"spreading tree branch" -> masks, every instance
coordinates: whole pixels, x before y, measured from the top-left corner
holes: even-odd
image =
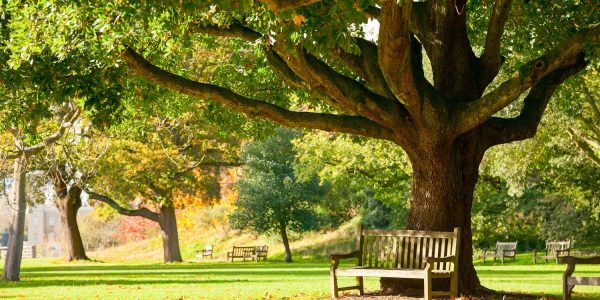
[[[391,127],[401,127],[402,121],[406,114],[404,107],[399,103],[395,101],[391,101],[384,97],[371,91],[359,82],[337,72],[323,61],[308,53],[305,49],[298,45],[295,48],[295,52],[291,54],[287,54],[282,44],[276,43],[276,49],[287,63],[289,67],[313,89],[324,93],[336,101],[345,113],[361,115],[384,126]]]
[[[243,25],[239,22],[236,21],[231,23],[226,26],[219,26],[215,24],[194,24],[191,28],[192,33],[203,33],[215,36],[227,37],[234,38],[239,38],[251,42],[261,39],[263,36],[262,34],[250,28]]]
[[[524,92],[557,70],[580,64],[579,60],[582,58],[587,44],[600,42],[600,25],[596,25],[581,32],[571,39],[562,45],[548,52],[544,55],[526,64],[513,74],[511,78],[503,83],[497,88],[482,97],[459,108],[457,119],[458,120],[456,130],[457,134],[463,133],[475,128],[487,120],[496,113],[513,102]]]
[[[208,99],[221,104],[235,111],[254,117],[259,116],[273,121],[287,127],[317,129],[328,131],[348,133],[396,141],[396,137],[390,129],[380,125],[364,117],[356,116],[326,114],[320,113],[291,111],[279,106],[263,101],[248,98],[238,94],[229,89],[210,84],[193,81],[166,71],[152,64],[132,49],[128,48],[122,55],[128,65],[138,74],[153,82],[187,95],[202,99]]]
[[[493,117],[487,120],[480,128],[486,141],[484,146],[487,148],[500,144],[527,139],[535,136],[538,127],[544,112],[550,99],[557,87],[569,77],[582,70],[587,65],[582,52],[579,57],[573,65],[567,66],[553,71],[535,84],[531,89],[524,101],[524,104],[519,115],[513,118],[503,118]]]
[[[159,218],[159,214],[150,210],[146,208],[134,209],[129,209],[125,208],[120,205],[115,201],[107,196],[101,195],[95,192],[87,191],[86,193],[88,194],[90,199],[96,200],[104,203],[110,206],[114,209],[120,214],[130,216],[139,216],[156,222],[160,222]]]
[[[341,61],[360,77],[378,94],[394,100],[395,96],[386,83],[378,63],[378,52],[377,45],[374,43],[361,38],[356,38],[356,43],[360,50],[360,54],[348,53],[340,49],[333,49],[329,52]]]
[[[313,4],[322,1],[320,0],[259,0],[268,6],[269,9],[275,12],[279,12],[287,10],[294,9]]]
[[[480,58],[483,69],[481,73],[485,78],[483,80],[486,86],[492,81],[499,71],[502,64],[502,58],[500,53],[501,41],[504,31],[506,22],[507,22],[512,0],[496,0],[490,20],[487,32],[484,51]]]
[[[390,89],[399,101],[407,106],[407,109],[413,112],[417,110],[419,99],[412,76],[410,42],[410,27],[412,11],[412,1],[403,1],[401,5],[394,1],[389,0],[384,2],[380,18],[381,25],[380,25],[378,45],[378,62],[386,82]]]
[[[80,115],[80,111],[78,108],[74,108],[67,113],[63,118],[59,127],[58,130],[46,138],[42,141],[35,145],[22,148],[12,152],[13,153],[1,156],[5,159],[15,159],[24,155],[29,156],[34,155],[40,152],[44,149],[58,140],[63,136],[66,130],[72,126],[72,125]]]

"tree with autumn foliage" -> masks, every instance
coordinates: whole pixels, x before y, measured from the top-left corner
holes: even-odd
[[[239,145],[235,139],[215,135],[207,125],[199,118],[200,114],[187,113],[173,119],[154,116],[143,122],[138,120],[124,123],[113,130],[115,138],[110,138],[106,153],[97,161],[98,169],[85,186],[90,199],[106,203],[124,215],[141,217],[159,224],[163,240],[164,262],[182,261],[179,244],[176,215],[176,209],[184,207],[188,202],[200,199],[209,202],[219,197],[218,180],[218,168],[238,165],[236,151]]]

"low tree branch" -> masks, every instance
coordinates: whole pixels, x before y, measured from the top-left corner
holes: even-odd
[[[159,223],[159,214],[150,210],[146,208],[134,209],[128,209],[121,206],[115,201],[107,196],[101,195],[97,193],[89,191],[85,191],[89,195],[89,199],[91,199],[102,202],[110,206],[114,209],[120,214],[130,216],[139,216]]]
[[[482,97],[481,98],[458,107],[457,119],[455,131],[458,134],[464,133],[475,128],[487,120],[496,113],[513,102],[524,92],[557,70],[580,64],[582,58],[587,44],[600,42],[600,25],[596,25],[581,32],[571,39],[562,45],[548,52],[544,55],[526,64],[513,74],[511,78],[503,83],[497,88]]]
[[[389,128],[380,125],[366,118],[358,116],[338,115],[320,113],[291,111],[279,106],[263,101],[248,98],[223,87],[210,84],[193,81],[166,71],[152,64],[132,49],[128,48],[122,55],[128,65],[138,74],[151,81],[184,94],[203,99],[208,99],[221,104],[235,111],[254,117],[259,116],[271,120],[284,126],[300,128],[317,129],[326,131],[341,132],[385,139],[394,141],[398,139]]]

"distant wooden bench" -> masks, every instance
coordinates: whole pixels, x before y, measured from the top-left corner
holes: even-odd
[[[504,264],[504,258],[512,258],[514,262],[515,258],[516,260],[517,244],[519,242],[497,242],[494,250],[488,249],[484,249],[483,258],[483,263],[485,263],[486,257],[493,257],[495,263],[497,258],[501,258],[501,263]],[[493,252],[489,254],[488,252]]]
[[[196,250],[196,260],[202,259],[203,261],[205,257],[210,257],[211,259],[213,258],[212,253],[213,255],[213,246],[211,245],[204,245],[204,248],[202,249]]]
[[[264,261],[266,261],[267,256],[268,252],[268,246],[264,245],[266,246],[256,246],[255,249],[256,260],[259,261],[262,259]]]
[[[453,298],[457,296],[458,288],[458,276],[457,272],[458,258],[457,252],[459,248],[460,234],[460,228],[455,228],[453,232],[418,231],[408,230],[385,230],[365,229],[361,228],[359,238],[359,250],[348,254],[331,256],[331,286],[332,298],[337,298],[339,291],[358,289],[361,296],[364,292],[363,277],[411,278],[424,280],[424,297],[429,300],[434,296],[449,296]],[[432,291],[432,278],[450,278],[450,292],[440,291]],[[357,285],[348,287],[338,287],[336,278],[341,276],[356,277]],[[340,259],[356,258],[358,262],[356,267],[344,268],[338,268]]]
[[[31,245],[23,245],[22,256],[22,258],[36,258],[37,256],[36,247]],[[0,258],[6,257],[7,249],[7,247],[0,247]]]
[[[533,258],[536,265],[538,259],[545,259],[546,262],[548,262],[548,259],[555,259],[558,265],[559,257],[570,256],[571,241],[547,241],[546,244],[545,255],[537,255],[537,250],[534,250],[534,254]]]
[[[227,260],[231,259],[232,263],[234,260],[234,258],[242,258],[244,262],[248,259],[259,261],[261,259],[266,260],[268,250],[268,246],[249,246],[241,247],[233,246],[233,250],[227,253]]]
[[[566,256],[561,258],[560,259],[561,263],[564,263],[568,265],[566,270],[563,275],[563,300],[567,300],[571,299],[571,292],[576,285],[600,286],[600,277],[571,277],[575,270],[576,264],[600,264],[600,257],[584,258],[579,258],[571,256]]]

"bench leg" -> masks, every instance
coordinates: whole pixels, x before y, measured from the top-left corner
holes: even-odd
[[[452,278],[451,276],[450,289],[450,299],[454,300],[457,296],[458,298],[458,274],[455,272],[454,271]]]
[[[361,296],[364,295],[364,286],[363,277],[356,277],[357,285],[359,288],[359,293]]]
[[[427,300],[432,300],[432,282],[431,273],[430,275],[429,271],[424,280],[424,299]]]
[[[331,281],[331,293],[332,299],[337,299],[338,297],[338,293],[337,278],[335,274],[335,269],[331,268],[330,272],[331,276],[330,275]]]
[[[568,285],[566,281],[563,281],[563,300],[570,300],[571,298],[571,291],[573,290],[574,286],[572,286]]]

